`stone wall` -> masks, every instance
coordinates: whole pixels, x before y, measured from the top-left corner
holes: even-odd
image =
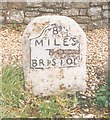
[[[110,18],[110,15],[108,15],[108,8],[109,10],[108,3],[106,2],[69,2],[71,3],[67,2],[42,2],[38,3],[32,2],[25,3],[27,2],[2,2],[4,3],[0,3],[0,22],[3,24],[16,24],[14,23],[21,24],[27,24],[34,18],[38,16],[47,15],[62,15],[70,17],[78,22],[84,30],[91,30],[97,28],[107,28],[108,26],[108,18]]]

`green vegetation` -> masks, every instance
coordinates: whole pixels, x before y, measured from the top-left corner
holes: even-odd
[[[105,84],[101,84],[99,87],[98,91],[96,92],[96,96],[94,99],[90,98],[83,99],[78,101],[76,98],[76,96],[70,97],[72,98],[68,97],[65,93],[55,96],[52,96],[40,98],[36,97],[31,93],[28,92],[30,91],[25,91],[24,88],[24,80],[23,71],[22,67],[18,66],[4,66],[2,72],[2,90],[0,102],[1,107],[0,108],[0,118],[4,117],[5,118],[11,118],[15,117],[22,118],[32,117],[43,118],[56,118],[54,117],[66,118],[71,116],[71,113],[74,107],[78,104],[81,106],[79,107],[85,108],[85,105],[89,106],[87,107],[92,107],[97,105],[97,108],[102,109],[107,107],[110,106],[109,95],[110,97],[110,74]],[[81,95],[78,96],[81,97]]]
[[[70,115],[70,109],[75,107],[74,106],[77,104],[77,100],[76,97],[70,98],[72,99],[68,98],[65,94],[62,94],[57,96],[53,96],[41,98],[36,97],[32,94],[31,94],[27,91],[24,90],[24,80],[23,71],[21,67],[17,66],[4,66],[2,72],[2,92],[1,96],[2,96],[0,104],[1,105],[0,109],[1,109],[0,117],[8,118],[19,117],[23,118],[32,117],[44,118],[59,117],[69,117]]]
[[[109,73],[108,77],[107,77],[105,82],[107,83],[99,85],[99,88],[97,92],[96,93],[96,103],[98,108],[101,109],[105,107],[107,107],[107,109],[110,105],[110,97],[109,99],[110,93],[110,75]]]

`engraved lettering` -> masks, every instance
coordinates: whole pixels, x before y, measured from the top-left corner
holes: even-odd
[[[46,69],[53,67],[60,67],[64,68],[67,67],[75,67],[79,66],[81,61],[80,54],[80,48],[79,37],[74,35],[75,34],[69,33],[71,32],[67,30],[66,27],[63,27],[63,33],[62,31],[62,27],[57,25],[58,24],[52,24],[43,29],[41,33],[41,34],[35,38],[31,39],[30,44],[31,49],[30,54],[30,60],[31,60],[30,64],[31,68],[36,69],[41,69],[48,68]],[[47,54],[47,57],[44,56]]]
[[[53,34],[56,34],[54,35],[58,34],[58,31],[56,27],[53,27]]]
[[[43,59],[40,59],[39,62],[39,66],[44,66],[44,62]]]
[[[32,61],[32,66],[34,69],[37,65],[37,61],[38,60],[34,59]]]
[[[63,41],[63,45],[65,46],[69,46],[68,42],[68,38],[65,38]]]
[[[40,45],[43,46],[43,40],[41,39],[40,41],[37,39],[36,38],[35,45],[36,46]]]
[[[52,58],[52,66],[55,66],[56,64],[55,59],[56,61],[55,57],[53,60]]]
[[[72,63],[72,59],[70,58],[69,57],[66,61],[67,64],[71,65]]]
[[[57,40],[58,39],[54,39],[54,45],[56,46],[60,46],[60,45]]]

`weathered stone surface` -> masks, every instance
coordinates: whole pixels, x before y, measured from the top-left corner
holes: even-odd
[[[54,13],[42,13],[42,17],[43,16],[47,15],[45,16],[54,15],[61,15],[57,13],[56,14]]]
[[[77,22],[80,24],[85,24],[90,22],[91,21],[90,17],[86,16],[75,16],[77,17],[73,17],[76,21]]]
[[[63,8],[88,8],[89,6],[89,2],[64,2],[63,4]]]
[[[43,16],[46,15],[44,16],[55,15],[60,15],[62,14],[54,13],[42,13],[41,17],[42,16]]]
[[[103,5],[102,8],[105,10],[109,9],[108,3],[107,5]]]
[[[100,14],[101,15],[97,15],[91,16],[91,19],[94,20],[102,19],[102,15]]]
[[[90,6],[97,6],[98,2],[92,2],[91,1]]]
[[[73,9],[67,9],[62,11],[61,14],[66,16],[70,16],[79,15],[79,9],[71,8]]]
[[[92,7],[88,9],[88,15],[91,16],[97,16],[101,14],[101,7]]]
[[[31,12],[40,10],[38,9],[40,8],[35,8],[33,7],[31,8],[25,8],[25,11],[30,11]]]
[[[5,18],[6,14],[5,16],[6,12],[5,10],[0,10],[0,23],[1,23],[5,22]]]
[[[3,8],[2,2],[0,2],[0,10],[4,9]]]
[[[25,17],[24,19],[24,23],[27,24],[35,18],[36,17]]]
[[[47,2],[42,5],[45,6],[47,8],[62,8],[62,2]]]
[[[108,2],[104,2],[100,1],[101,2],[95,1],[97,2],[90,2],[90,6],[95,6],[106,5],[107,3]]]
[[[86,15],[87,14],[87,10],[85,9],[80,9],[80,15]]]
[[[108,24],[109,26],[108,21],[107,19],[102,19],[104,20],[98,20],[93,22],[93,20],[88,26],[88,30],[99,29],[104,28],[108,28]]]
[[[55,12],[53,13],[60,11],[57,9],[55,9],[42,7],[38,9],[40,10],[38,11],[43,12],[51,12],[49,13]]]
[[[0,10],[7,9],[7,2],[0,2]]]
[[[86,87],[86,82],[85,84],[86,76],[86,36],[82,29],[81,28],[75,21],[70,18],[63,16],[58,16],[54,15],[56,16],[44,16],[38,17],[31,21],[25,30],[22,38],[23,42],[23,66],[26,83],[26,88],[32,90],[32,91],[35,95],[42,96],[46,96],[54,94],[57,94],[65,91],[73,93],[76,91],[85,91]]]
[[[20,11],[19,9],[19,11],[15,9],[11,9],[13,10],[9,10],[7,13],[6,22],[11,23],[23,23],[24,15],[23,11]]]
[[[37,11],[30,11],[32,12],[27,12],[26,11],[25,16],[29,17],[33,16],[31,17],[37,17],[40,13]]]
[[[91,7],[88,11],[88,15],[92,17],[90,18],[93,20],[101,19],[102,17],[102,12],[101,14],[102,10],[101,7]]]
[[[106,18],[110,18],[110,12],[107,11],[109,10],[107,10],[103,12],[103,17]]]
[[[74,4],[73,2],[73,6],[76,8],[88,8],[89,6],[89,2],[75,2]]]
[[[85,32],[87,29],[87,24],[80,24],[80,26]]]
[[[63,2],[62,5],[63,8],[71,8],[73,3],[69,2]]]
[[[27,5],[25,6],[30,7],[42,7],[43,3],[42,2],[38,3],[40,2],[27,2]]]
[[[0,24],[4,22],[5,20],[5,18],[4,17],[0,15]]]
[[[24,2],[7,2],[7,8],[10,9],[24,9],[26,5],[26,3]]]

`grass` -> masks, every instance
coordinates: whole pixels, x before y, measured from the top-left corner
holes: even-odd
[[[36,97],[32,94],[29,94],[29,92],[24,90],[24,80],[23,71],[22,67],[18,66],[4,66],[2,72],[2,88],[1,101],[0,103],[1,107],[0,118],[11,118],[15,117],[25,118],[31,117],[42,118],[49,118],[60,117],[64,118],[65,117],[69,117],[71,113],[70,110],[77,104],[77,100],[76,97],[70,98],[72,99],[68,98],[65,94],[63,94],[56,96],[52,96],[41,98]]]
[[[110,95],[110,73],[108,73],[108,75],[106,79],[105,80],[105,84],[101,84],[100,83],[99,88],[96,93],[96,103],[98,108],[101,109],[105,107],[108,108],[110,107],[110,101],[109,97]]]

